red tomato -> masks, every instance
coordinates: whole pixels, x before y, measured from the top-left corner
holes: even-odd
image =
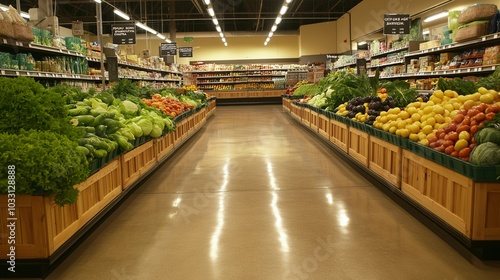
[[[462,123],[462,122],[464,119],[464,115],[459,113],[457,113],[457,115],[453,118],[452,122],[457,124]]]
[[[472,118],[475,120],[478,122],[479,122],[483,121],[486,117],[484,113],[482,112],[481,112],[477,114]]]
[[[493,120],[496,114],[495,112],[487,112],[485,116],[485,119],[488,121],[492,120],[492,118]]]
[[[470,118],[469,116],[465,116],[463,120],[460,124],[465,125],[470,125]]]
[[[456,142],[458,140],[458,136],[459,136],[457,132],[453,131],[451,131],[447,134],[446,134],[444,139],[446,140],[450,140],[454,142]]]
[[[445,148],[442,144],[441,146],[439,146],[435,148],[437,151],[444,152]]]
[[[499,106],[495,104],[491,104],[485,111],[487,114],[493,112],[493,113],[497,113],[500,112],[500,106]]]
[[[476,108],[470,108],[472,109],[468,110],[467,115],[470,117],[476,116],[479,112],[480,114],[480,110],[479,110]]]
[[[455,151],[454,146],[452,145],[448,146],[447,146],[444,151],[445,153],[450,155],[451,153]]]
[[[454,150],[450,155],[454,157],[458,157],[459,154],[460,153]]]
[[[458,126],[456,131],[458,134],[463,131],[465,131],[469,132],[470,128],[470,126],[468,125],[462,125]]]
[[[470,129],[470,134],[473,135],[478,131],[479,128],[476,124],[475,126],[471,126]]]
[[[461,149],[458,156],[461,158],[464,158],[469,157],[471,150],[468,146],[467,148],[463,148],[462,151]]]

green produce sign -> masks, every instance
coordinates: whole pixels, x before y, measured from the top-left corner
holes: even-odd
[[[184,37],[183,40],[185,42],[193,42],[194,40],[194,38],[192,37]]]

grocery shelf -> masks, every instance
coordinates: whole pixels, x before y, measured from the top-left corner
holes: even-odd
[[[77,74],[70,74],[60,73],[44,72],[34,71],[20,70],[4,69],[0,69],[0,75],[3,76],[16,77],[21,76],[37,78],[42,78],[63,79],[86,80],[98,81],[102,80],[102,76],[89,75]]]
[[[153,71],[167,73],[171,73],[181,75],[183,74],[181,72],[155,68],[143,66],[127,62],[119,61],[118,64],[118,66],[124,66],[139,70]]]
[[[383,67],[394,65],[404,64],[404,60],[400,60],[398,61],[386,63],[381,64],[372,66],[371,64],[369,67],[365,67],[368,69]]]
[[[403,79],[426,77],[456,76],[463,75],[484,74],[488,74],[494,72],[497,66],[500,66],[500,63],[495,65],[481,66],[464,68],[445,70],[429,71],[413,73],[406,73],[394,75],[391,75],[380,77],[382,79],[388,79],[405,78]],[[374,75],[369,75],[369,77],[374,77]]]
[[[494,43],[500,43],[500,33],[488,34],[490,35],[483,36],[477,39],[468,41],[449,44],[433,48],[415,51],[410,52],[405,55],[406,58],[410,58],[417,57],[422,55],[439,53],[445,51],[451,51],[458,50],[467,49],[471,47],[477,47],[486,46],[490,45]]]
[[[382,52],[380,52],[376,54],[371,55],[370,59],[376,58],[379,57],[383,57],[387,55],[387,54],[396,53],[402,51],[408,50],[408,46],[404,46],[406,47],[402,47],[389,50]]]

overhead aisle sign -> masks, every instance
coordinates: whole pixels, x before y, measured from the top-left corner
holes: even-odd
[[[134,24],[124,24],[120,25],[114,25],[112,26],[112,30],[113,44],[120,44],[118,45],[127,44],[135,44],[136,42],[136,29]]]
[[[410,34],[410,27],[411,19],[409,14],[385,14],[384,16],[384,20],[383,33],[386,35]]]

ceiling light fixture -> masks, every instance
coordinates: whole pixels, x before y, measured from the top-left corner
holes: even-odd
[[[277,29],[277,25],[273,25],[271,29],[272,32],[275,32]]]
[[[279,15],[276,19],[275,24],[276,22],[276,25],[280,24],[282,20],[282,17],[280,16]]]
[[[364,45],[368,44],[367,43],[366,41],[360,41],[362,42],[358,42],[358,44],[359,46]]]
[[[422,35],[425,35],[430,34],[430,30],[426,30],[422,32]]]
[[[443,11],[445,12],[441,12],[441,13],[430,16],[425,19],[424,18],[424,22],[430,22],[444,17],[448,16],[448,11]]]
[[[164,40],[168,43],[172,43],[172,41],[168,39],[166,39]]]
[[[292,0],[286,0],[287,5],[288,4],[292,2]]]
[[[213,18],[212,20],[215,26],[216,24],[216,27],[219,23],[217,19],[218,18]]]
[[[130,17],[125,13],[120,10],[115,8],[113,11],[115,14],[126,20],[130,20]]]
[[[283,5],[280,11],[280,15],[284,15],[287,11],[288,10],[288,6],[284,5],[284,7]]]
[[[221,31],[219,34],[221,38],[224,38],[224,35]]]
[[[207,6],[208,5],[210,4],[210,0],[204,0],[204,2]]]
[[[156,33],[158,32],[153,29],[139,22],[136,22],[136,26],[140,27],[140,28],[145,30],[155,35],[158,34]]]
[[[166,38],[165,36],[159,33],[157,34],[156,35],[156,36],[163,40],[167,39]]]
[[[216,31],[220,33],[222,32],[222,31],[221,27],[217,25],[216,27]]]
[[[208,12],[211,17],[214,17],[215,13],[212,7],[211,7],[207,9]]]
[[[93,0],[97,3],[102,3],[102,0]]]

